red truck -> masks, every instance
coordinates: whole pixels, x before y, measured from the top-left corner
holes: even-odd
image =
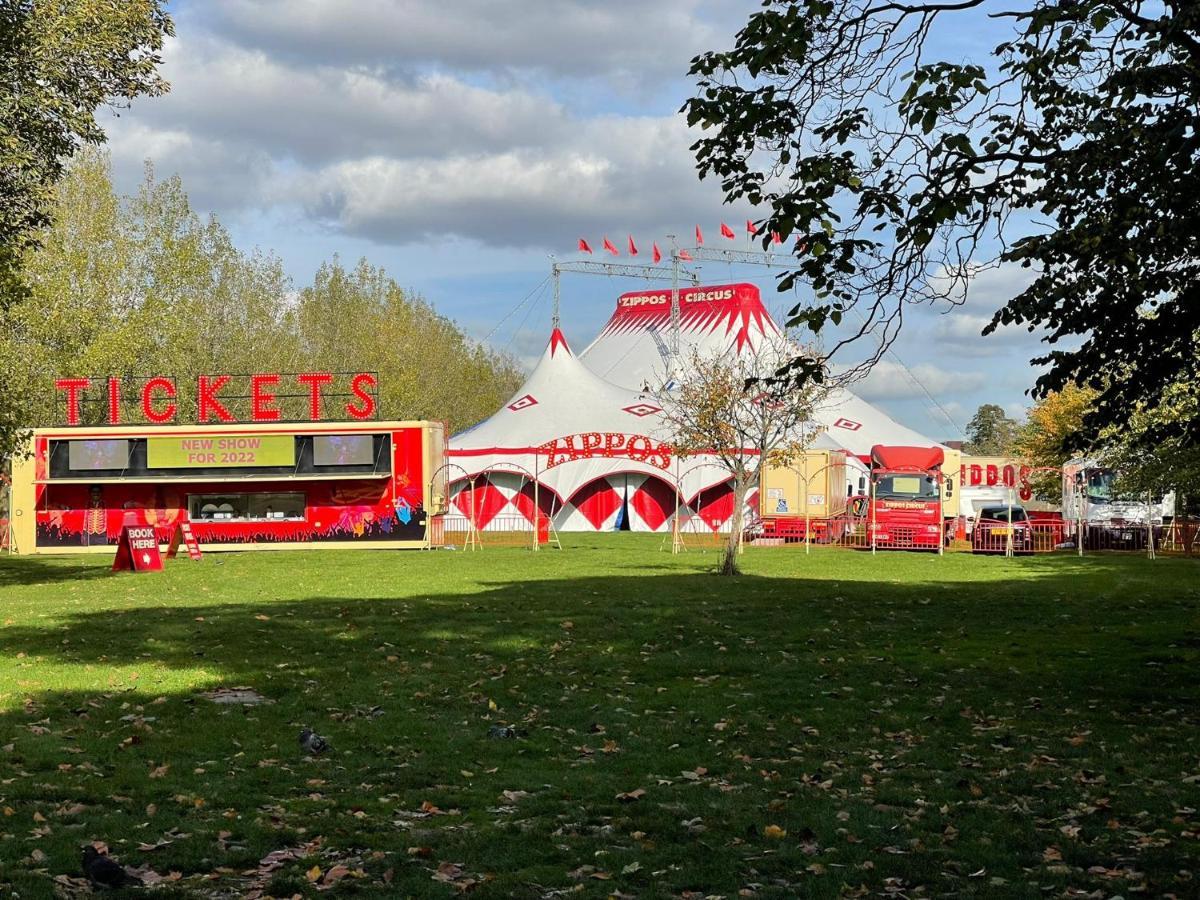
[[[871,452],[871,493],[865,510],[867,545],[883,549],[924,549],[937,551],[942,547],[948,533],[944,509],[941,471],[946,459],[941,447],[920,447],[875,445]]]

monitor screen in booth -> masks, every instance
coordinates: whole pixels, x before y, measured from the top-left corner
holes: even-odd
[[[317,435],[313,437],[313,465],[320,466],[367,465],[374,463],[374,435],[364,435]]]
[[[111,470],[124,470],[129,464],[129,440],[108,440],[72,440],[68,442],[68,464],[70,469],[78,471]]]

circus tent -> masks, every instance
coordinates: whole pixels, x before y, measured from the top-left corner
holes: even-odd
[[[661,530],[675,513],[677,504],[700,501],[713,528],[728,518],[721,505],[728,473],[702,458],[677,460],[665,442],[659,406],[651,395],[617,386],[598,377],[573,354],[561,331],[555,329],[539,362],[515,395],[492,417],[453,438],[450,449],[452,490],[451,505],[461,515],[472,515],[480,528],[499,527],[514,515],[530,519],[538,506],[563,530],[600,530],[614,527],[620,517],[631,530]]]
[[[611,319],[580,357],[575,356],[556,327],[539,362],[515,395],[492,416],[450,440],[451,515],[472,518],[481,529],[508,530],[533,520],[538,507],[561,530],[609,530],[660,531],[668,528],[676,512],[714,531],[728,525],[734,511],[728,473],[704,457],[679,460],[671,455],[656,396],[658,386],[670,386],[672,349],[671,292],[658,290],[621,295]],[[753,284],[733,284],[680,290],[678,358],[684,366],[694,350],[701,356],[756,349],[779,333]],[[865,456],[876,443],[933,446],[933,441],[905,427],[854,394],[843,389],[823,405],[817,420],[827,428],[815,445]]]
[[[657,385],[669,379],[672,330],[670,308],[670,290],[626,294],[619,298],[614,313],[594,341],[581,354],[582,361],[600,377],[627,388]],[[762,302],[758,287],[745,283],[680,290],[679,358],[685,365],[694,350],[702,359],[734,349],[756,348],[780,331]],[[817,408],[815,417],[838,446],[861,458],[869,458],[871,447],[877,444],[917,446],[933,446],[937,442],[903,425],[847,389],[837,389]]]

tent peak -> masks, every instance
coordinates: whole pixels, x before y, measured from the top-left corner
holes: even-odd
[[[563,348],[567,355],[573,355],[566,338],[560,328],[555,327],[552,332],[549,340],[548,349],[552,358],[559,347]]]

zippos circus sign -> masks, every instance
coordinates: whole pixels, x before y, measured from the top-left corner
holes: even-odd
[[[370,372],[347,373],[309,372],[301,373],[261,373],[250,375],[198,375],[190,389],[181,389],[174,376],[104,377],[82,377],[60,378],[55,381],[56,394],[63,407],[62,422],[69,426],[140,424],[160,425],[178,422],[182,410],[193,410],[197,424],[317,421],[337,419],[366,420],[378,418],[378,377]]]
[[[536,451],[547,456],[545,469],[549,469],[566,462],[595,458],[626,458],[647,464],[663,470],[668,470],[671,463],[671,448],[666,444],[656,441],[645,435],[628,435],[621,433],[588,432],[561,437],[538,446]]]

